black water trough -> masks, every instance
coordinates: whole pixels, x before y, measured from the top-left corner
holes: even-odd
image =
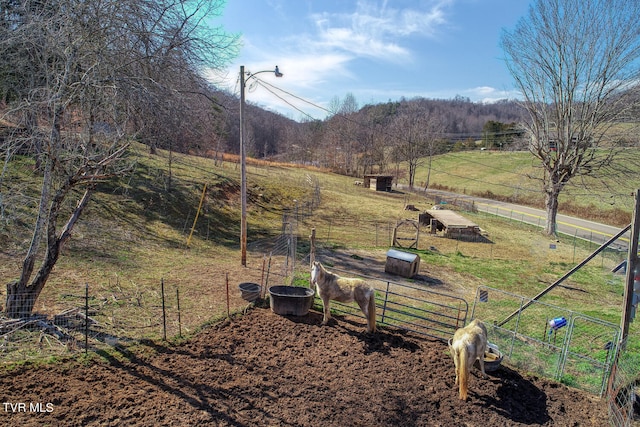
[[[487,346],[487,351],[485,352],[484,363],[486,372],[493,372],[499,368],[503,359],[503,354],[499,350],[498,346],[489,342]],[[475,368],[479,368],[479,364],[477,359],[474,364]]]
[[[241,294],[242,298],[247,301],[252,302],[256,301],[259,297],[262,289],[261,285],[254,283],[249,282],[239,283],[239,287]]]
[[[304,287],[288,286],[273,286],[269,288],[271,310],[275,313],[281,315],[303,316],[307,314],[313,303],[315,293],[313,289]]]

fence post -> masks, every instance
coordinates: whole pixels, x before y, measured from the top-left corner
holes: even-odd
[[[179,331],[178,336],[181,337],[182,337],[181,332],[181,318],[180,303],[179,292],[179,288],[176,288],[177,309],[178,311],[178,325]]]
[[[163,340],[167,341],[166,340],[166,313],[165,300],[164,285],[164,281],[162,277],[161,279],[161,288],[162,308],[163,328]]]
[[[385,293],[385,296],[381,318],[381,323],[383,323],[385,322],[385,318],[387,303],[388,302],[389,290],[390,283],[391,282],[387,281],[387,285]]]
[[[89,287],[87,282],[85,285],[85,355],[88,354],[88,343],[89,323]]]
[[[230,318],[230,308],[229,289],[229,274],[227,271],[226,276],[226,297],[227,313],[227,317]]]

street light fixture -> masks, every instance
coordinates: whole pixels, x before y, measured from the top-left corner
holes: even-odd
[[[245,73],[244,66],[240,66],[240,146],[241,168],[241,234],[240,238],[241,248],[241,264],[246,267],[247,235],[246,200],[246,153],[244,137],[245,131],[245,84],[248,79],[260,73],[273,72],[276,77],[284,77],[276,64],[275,70],[265,70],[254,73],[247,72],[245,77]]]

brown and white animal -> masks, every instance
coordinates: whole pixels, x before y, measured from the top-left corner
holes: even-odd
[[[485,325],[480,321],[475,319],[465,327],[457,329],[454,334],[453,339],[449,341],[449,347],[454,361],[456,373],[455,384],[459,386],[459,398],[466,401],[468,390],[468,381],[471,369],[476,359],[478,359],[482,374],[486,378],[484,366],[484,357],[487,347],[487,331]]]
[[[346,303],[356,301],[368,322],[367,332],[376,332],[376,318],[375,289],[363,280],[358,278],[345,278],[337,275],[326,270],[320,262],[314,261],[312,265],[311,276],[311,281],[316,285],[317,291],[323,303],[323,318],[322,325],[326,325],[331,317],[330,310],[330,300]]]

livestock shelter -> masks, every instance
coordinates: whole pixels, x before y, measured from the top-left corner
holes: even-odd
[[[392,191],[393,179],[394,177],[390,175],[364,175],[364,182],[363,186],[366,188],[369,188],[375,191],[385,191],[389,192]]]
[[[419,220],[421,224],[430,225],[431,234],[435,234],[442,231],[445,237],[460,237],[480,235],[481,231],[479,226],[470,220],[451,210],[441,209],[436,209],[432,208],[419,215]]]
[[[401,251],[394,249],[389,249],[387,252],[387,257],[385,267],[385,272],[388,273],[399,275],[406,278],[411,278],[418,274],[420,266],[420,259],[419,255]]]

